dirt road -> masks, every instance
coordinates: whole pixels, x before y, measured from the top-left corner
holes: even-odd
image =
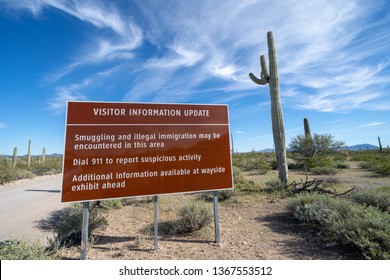
[[[51,232],[46,232],[39,228],[39,221],[48,217],[51,212],[65,207],[70,205],[60,203],[61,181],[61,174],[56,175],[37,177],[33,179],[25,179],[0,186],[0,242],[12,238],[19,238],[25,240],[38,241],[44,244],[47,242],[47,237],[51,236]]]

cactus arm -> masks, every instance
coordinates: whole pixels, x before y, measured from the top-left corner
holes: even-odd
[[[260,56],[261,74],[261,78],[260,79],[256,77],[253,73],[249,73],[249,76],[251,80],[255,83],[260,85],[264,85],[268,83],[269,79],[269,76],[267,68],[266,61],[264,55],[262,55]]]
[[[261,72],[261,77],[262,79],[267,81],[268,83],[269,81],[270,76],[269,78],[269,76],[266,62],[265,57],[266,56],[262,55],[260,57],[260,63],[262,71]]]
[[[267,80],[257,78],[253,73],[249,73],[249,76],[251,80],[255,83],[259,85],[264,85],[268,83],[268,81],[265,81]]]

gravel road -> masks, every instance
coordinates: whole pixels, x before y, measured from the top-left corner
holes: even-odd
[[[47,238],[51,236],[52,232],[46,232],[39,228],[39,221],[49,217],[50,213],[56,210],[69,206],[69,204],[61,204],[60,200],[61,184],[61,175],[42,176],[31,179],[25,179],[17,181],[4,185],[0,185],[0,242],[12,238],[19,238],[25,240],[38,241],[45,245]]]

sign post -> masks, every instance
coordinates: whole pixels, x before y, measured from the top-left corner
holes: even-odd
[[[154,246],[155,252],[158,252],[158,196],[154,196]]]
[[[155,196],[155,248],[157,252],[157,237],[158,195],[164,194],[215,191],[233,188],[228,110],[227,105],[168,104],[91,102],[68,102],[67,109],[61,202],[81,202],[139,196]],[[219,243],[219,229],[216,223],[216,242]],[[214,209],[218,209],[216,196]],[[88,216],[86,208],[84,218]],[[87,238],[83,241],[87,245]]]
[[[214,220],[215,238],[215,242],[218,246],[220,243],[219,224],[219,218],[218,201],[218,191],[215,191],[214,194],[213,198],[214,212]]]
[[[83,208],[82,215],[82,227],[81,246],[81,254],[80,259],[82,260],[86,260],[87,256],[88,239],[89,219],[89,202],[83,202],[82,204]]]

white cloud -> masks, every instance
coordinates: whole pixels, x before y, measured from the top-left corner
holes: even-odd
[[[185,46],[179,46],[177,45],[170,48],[171,52],[166,55],[165,57],[161,58],[153,58],[146,62],[145,68],[173,68],[188,67],[193,66],[203,59],[203,54],[199,52],[193,51],[184,47]]]
[[[72,84],[68,86],[64,86],[56,88],[55,93],[55,98],[51,99],[48,103],[48,108],[57,114],[58,114],[62,113],[65,109],[65,104],[69,101],[79,101],[86,100],[86,95],[79,92],[83,90],[83,89],[87,87],[91,84],[91,79],[87,79],[82,82],[78,84]]]
[[[358,127],[366,127],[379,126],[385,124],[385,122],[373,122],[369,123],[362,124]]]
[[[4,123],[0,122],[0,129],[6,128],[6,125]]]

